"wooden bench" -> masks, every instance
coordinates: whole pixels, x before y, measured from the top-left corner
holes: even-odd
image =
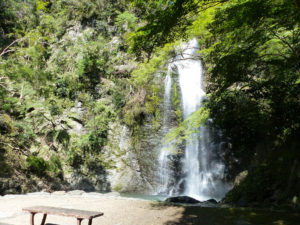
[[[34,225],[34,218],[35,214],[40,213],[44,213],[43,218],[41,224],[42,225],[44,225],[48,214],[64,216],[77,218],[77,225],[81,225],[81,221],[84,219],[88,219],[89,220],[88,225],[92,225],[92,222],[93,218],[98,217],[103,215],[103,213],[101,212],[97,212],[81,210],[62,208],[55,207],[39,206],[32,206],[34,207],[23,208],[23,211],[27,211],[31,214],[30,219],[30,225]]]

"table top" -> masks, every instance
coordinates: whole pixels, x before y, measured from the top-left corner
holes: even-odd
[[[101,216],[104,214],[101,212],[88,211],[84,210],[70,209],[57,207],[43,206],[31,206],[33,207],[29,207],[23,208],[23,211],[27,211],[32,213],[36,213],[51,214],[65,216],[80,218],[85,219],[90,219]]]

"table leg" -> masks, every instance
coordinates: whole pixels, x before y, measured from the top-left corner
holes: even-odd
[[[42,225],[44,225],[47,217],[47,214],[44,214],[43,217],[41,224]]]
[[[35,212],[31,212],[30,220],[30,224],[33,225],[34,225],[34,217],[36,213]]]
[[[81,225],[81,221],[84,219],[80,218],[77,218],[77,225]]]
[[[89,219],[88,225],[92,225],[92,219]]]

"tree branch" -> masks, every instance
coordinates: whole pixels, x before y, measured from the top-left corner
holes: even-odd
[[[277,32],[275,32],[270,29],[268,29],[272,34],[280,40],[291,49],[293,53],[296,53],[296,50],[289,44],[291,43],[289,43],[277,34],[275,33]]]
[[[1,57],[7,53],[12,51],[14,50],[9,50],[9,48],[22,39],[17,39],[15,40],[10,44],[0,53],[0,57]]]

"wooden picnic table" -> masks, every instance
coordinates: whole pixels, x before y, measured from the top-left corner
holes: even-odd
[[[81,225],[81,221],[84,219],[88,219],[89,220],[88,225],[92,225],[92,219],[103,215],[103,213],[101,212],[96,212],[83,210],[71,209],[55,207],[41,206],[35,206],[31,207],[23,208],[23,211],[27,211],[31,214],[30,219],[30,225],[34,225],[34,218],[35,214],[40,213],[44,213],[43,218],[41,224],[42,225],[44,225],[48,214],[64,216],[77,218],[77,225]]]

